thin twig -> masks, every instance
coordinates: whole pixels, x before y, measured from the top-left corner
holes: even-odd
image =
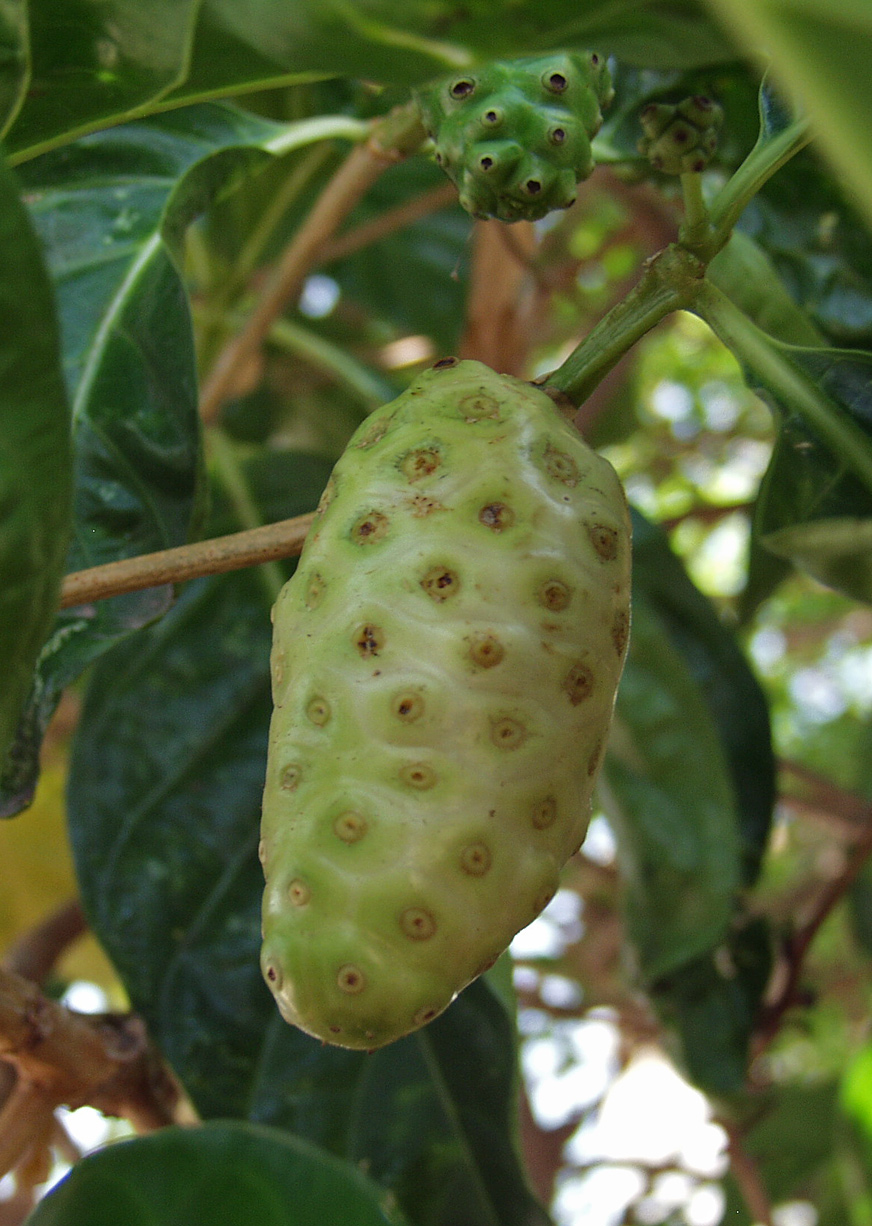
[[[60,607],[64,608],[78,606],[125,593],[244,568],[299,555],[313,520],[313,514],[307,514],[250,530],[115,562],[69,574],[62,584]]]
[[[306,277],[343,221],[369,188],[385,170],[418,147],[425,136],[414,108],[400,108],[375,124],[369,139],[353,148],[318,198],[309,214],[280,258],[274,273],[257,305],[241,331],[230,340],[219,355],[202,389],[199,412],[205,422],[213,420],[224,402],[232,393],[240,371],[244,370],[265,340],[272,324],[288,304],[299,295]]]
[[[380,214],[371,220],[344,232],[326,244],[321,253],[319,264],[325,266],[348,256],[367,246],[379,241],[432,213],[444,209],[457,201],[457,188],[451,183],[446,181]]]
[[[42,983],[48,976],[66,949],[86,931],[87,926],[79,899],[71,899],[60,906],[41,922],[24,933],[6,952],[2,964],[9,970],[36,983]]]
[[[741,1130],[732,1123],[719,1120],[727,1135],[731,1171],[751,1216],[761,1226],[773,1226],[772,1207],[768,1192],[756,1163],[745,1147]]]

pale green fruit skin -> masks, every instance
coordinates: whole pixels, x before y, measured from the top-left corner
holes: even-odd
[[[629,619],[630,526],[623,491],[611,466],[587,447],[543,391],[474,362],[448,360],[419,376],[406,392],[368,417],[337,464],[295,574],[275,603],[272,666],[274,697],[260,851],[265,874],[262,969],[286,1020],[331,1044],[371,1050],[411,1032],[443,1010],[545,906],[557,888],[560,868],[582,842],[626,648]]]

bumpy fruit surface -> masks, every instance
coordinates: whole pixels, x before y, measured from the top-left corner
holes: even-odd
[[[492,63],[472,72],[448,77],[418,92],[417,99],[422,120],[435,145],[435,158],[458,188],[461,205],[477,218],[499,218],[508,222],[540,219],[553,209],[569,207],[576,198],[576,184],[594,170],[590,142],[602,124],[601,110],[614,96],[606,61],[596,53],[560,53],[545,56]]]
[[[709,164],[717,149],[719,128],[723,120],[723,109],[705,96],[696,95],[676,104],[651,103],[640,113],[640,122],[645,134],[638,143],[638,149],[656,169],[670,175],[679,175],[690,172],[700,172]]]
[[[589,449],[543,391],[473,361],[442,360],[364,422],[335,468],[297,569],[274,606],[273,701],[260,852],[265,874],[262,969],[286,1020],[328,1042],[352,1048],[375,1049],[427,1023],[494,960],[554,896],[561,866],[583,841],[629,629],[629,523],[621,485],[609,463]]]

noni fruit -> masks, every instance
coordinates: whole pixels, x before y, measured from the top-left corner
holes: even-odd
[[[630,538],[625,498],[611,465],[588,448],[543,390],[473,361],[444,358],[363,423],[334,469],[295,574],[276,600],[271,665],[274,697],[260,851],[265,876],[262,969],[285,1019],[324,1041],[351,1048],[375,1049],[427,1023],[488,966],[554,896],[561,867],[583,840],[628,638]]]
[[[576,184],[594,170],[590,141],[602,124],[601,110],[614,96],[605,59],[596,53],[563,53],[492,63],[466,74],[454,74],[418,91],[416,97],[422,121],[434,144],[435,159],[459,189],[460,204],[478,218],[498,218],[506,222],[540,219],[553,209],[569,207],[576,198]]]
[[[676,104],[650,103],[640,113],[640,123],[645,135],[638,141],[638,148],[655,169],[669,175],[704,171],[717,150],[719,128],[723,120],[723,109],[706,96],[696,95]]]

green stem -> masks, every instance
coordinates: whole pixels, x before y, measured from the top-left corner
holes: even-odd
[[[680,232],[680,242],[690,250],[704,249],[710,237],[711,229],[708,210],[702,193],[702,175],[696,172],[687,172],[680,176],[684,205],[684,219]]]
[[[721,291],[710,282],[704,281],[693,305],[694,312],[699,315],[742,364],[749,368],[776,400],[800,413],[818,435],[855,473],[872,490],[872,453],[867,436],[842,413],[834,411],[832,404],[791,360],[791,346],[777,342],[763,332]]]
[[[549,376],[544,385],[563,391],[579,406],[631,347],[669,314],[692,304],[703,283],[704,264],[691,252],[674,243],[650,259],[640,280],[627,296],[607,313],[560,367]]]
[[[252,496],[250,488],[242,470],[235,447],[224,431],[217,427],[213,427],[208,431],[209,451],[217,476],[233,507],[241,529],[248,530],[263,526],[264,521]],[[271,606],[274,602],[285,583],[285,576],[279,563],[274,561],[261,564],[255,571]]]

